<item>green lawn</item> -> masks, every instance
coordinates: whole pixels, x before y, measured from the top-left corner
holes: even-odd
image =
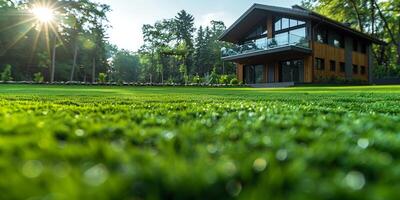
[[[208,199],[397,199],[400,195],[400,86],[342,87],[310,87],[279,89],[213,88],[107,87],[0,85],[0,199]]]

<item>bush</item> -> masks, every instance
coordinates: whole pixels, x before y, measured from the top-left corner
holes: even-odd
[[[201,79],[199,75],[195,75],[192,80],[193,83],[200,84],[201,83]]]
[[[99,78],[99,83],[103,83],[101,84],[106,83],[107,79],[106,81],[107,77],[108,76],[104,73],[99,73],[99,77],[98,80]]]
[[[229,79],[228,75],[221,75],[219,79],[219,84],[228,84],[229,83]]]
[[[44,78],[41,72],[37,72],[39,73],[35,73],[34,76],[34,82],[37,83],[43,83],[44,82]]]
[[[6,65],[4,70],[1,74],[0,77],[1,81],[11,81],[13,80],[12,75],[11,68],[13,67],[10,65]]]
[[[219,81],[219,77],[216,71],[216,68],[214,68],[211,74],[208,78],[208,84],[218,84]]]
[[[233,78],[232,80],[231,78],[230,84],[233,85],[238,85],[239,84],[239,80],[237,78]]]

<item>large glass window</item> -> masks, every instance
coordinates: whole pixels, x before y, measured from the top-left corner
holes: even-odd
[[[250,39],[254,39],[258,37],[260,37],[267,34],[267,29],[266,25],[261,25],[256,27],[248,34],[246,38],[247,40]]]
[[[362,43],[361,46],[361,53],[362,53],[366,54],[367,52],[367,48],[366,44]]]
[[[325,69],[325,60],[321,58],[316,58],[315,61],[315,68],[318,70],[324,71]]]
[[[244,67],[244,79],[246,84],[254,84],[263,83],[264,81],[264,65],[248,65]]]
[[[275,22],[275,28],[274,26],[275,31],[280,31],[282,29],[281,24],[281,20],[280,19]]]
[[[340,35],[336,33],[330,33],[330,37],[331,37],[330,41],[330,45],[334,46],[338,48],[344,48],[344,41],[343,36]]]
[[[275,35],[275,39],[278,46],[285,45],[287,45],[289,41],[289,36],[287,32],[283,32],[285,33],[282,33]]]
[[[326,44],[328,43],[328,39],[327,30],[323,28],[319,28],[321,29],[317,29],[316,34],[316,38],[314,39],[318,42]]]
[[[280,75],[280,81],[283,82],[301,82],[303,81],[304,73],[304,61],[302,60],[291,60],[287,61],[281,62]]]
[[[344,62],[340,62],[340,71],[341,73],[345,73],[346,70],[345,67],[346,69],[345,64]]]
[[[361,66],[361,74],[364,75],[366,74],[366,67],[365,66]]]
[[[306,36],[306,29],[304,26],[303,28],[295,29],[290,31],[289,34],[292,35],[293,35],[305,38]]]
[[[330,71],[335,72],[336,72],[336,61],[332,60],[330,62]]]
[[[358,74],[358,65],[353,64],[353,74]]]
[[[285,18],[276,18],[275,23],[274,30],[276,31],[280,31],[286,29],[292,28],[293,27],[305,25],[305,22],[300,20]]]
[[[282,29],[286,29],[290,27],[289,23],[289,19],[287,18],[282,18]]]

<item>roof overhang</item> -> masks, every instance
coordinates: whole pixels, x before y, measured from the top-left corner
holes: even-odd
[[[261,21],[265,19],[269,15],[276,14],[280,14],[289,16],[293,16],[301,18],[310,18],[308,12],[300,10],[294,10],[294,9],[271,6],[259,4],[255,4],[250,8],[235,22],[219,37],[219,40],[228,42],[235,43],[241,39],[255,26]]]
[[[296,17],[301,19],[314,21],[323,23],[337,28],[345,32],[362,38],[377,44],[383,45],[388,44],[381,40],[347,26],[342,23],[336,21],[314,12],[299,6],[293,6],[293,8],[287,8],[265,5],[259,4],[255,4],[250,8],[236,21],[219,37],[219,40],[232,43],[236,43],[242,39],[248,32],[263,20],[269,15],[273,16],[276,15],[289,16]]]
[[[255,63],[268,61],[269,60],[288,58],[291,56],[296,55],[307,55],[311,53],[311,49],[295,46],[285,46],[287,47],[282,47],[273,49],[263,50],[237,55],[225,57],[222,58],[223,61],[231,61],[241,63],[248,63],[255,62]],[[283,58],[278,58],[278,57],[282,57]]]

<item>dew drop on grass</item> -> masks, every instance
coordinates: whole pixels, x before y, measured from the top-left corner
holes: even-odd
[[[226,189],[229,194],[234,197],[238,196],[242,190],[242,184],[240,182],[233,180],[231,181],[229,181],[226,185]]]
[[[212,144],[208,145],[207,146],[207,151],[211,154],[213,154],[217,153],[218,149],[215,145],[210,145]]]
[[[364,138],[360,138],[362,139],[359,139],[357,143],[359,147],[365,149],[369,147],[369,140]]]
[[[85,135],[85,131],[81,129],[77,129],[75,132],[75,135],[79,137],[83,137]]]
[[[43,164],[39,161],[35,160],[31,160],[26,162],[25,163],[22,168],[22,171],[23,175],[29,178],[35,178],[39,177],[42,173],[44,169]]]
[[[225,172],[227,176],[234,176],[237,171],[236,165],[232,162],[229,161],[229,162],[224,163],[223,167],[224,171]]]
[[[280,161],[285,161],[287,159],[288,155],[288,153],[286,149],[281,149],[277,151],[276,155],[276,159]]]
[[[353,190],[360,190],[365,186],[366,182],[364,175],[360,172],[356,171],[350,171],[346,176],[344,180],[346,185]]]
[[[267,164],[268,164],[266,160],[262,158],[259,158],[255,160],[253,164],[253,169],[257,172],[261,172],[265,170],[267,166]]]
[[[85,171],[84,176],[84,182],[91,186],[98,186],[104,183],[108,178],[109,174],[107,168],[102,164],[98,164]]]

